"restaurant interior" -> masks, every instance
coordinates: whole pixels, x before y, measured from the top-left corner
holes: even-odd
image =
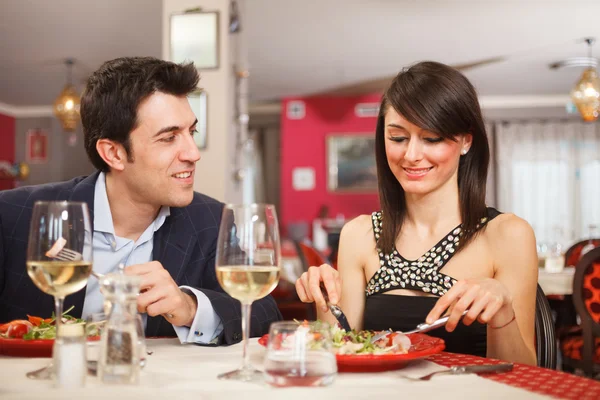
[[[589,0],[504,1],[276,0],[150,0],[56,1],[3,0],[0,9],[0,191],[72,179],[95,171],[85,151],[78,103],[87,78],[106,60],[127,56],[150,56],[177,62],[193,60],[200,74],[199,90],[188,98],[199,123],[194,140],[202,156],[196,167],[193,189],[228,204],[266,203],[275,205],[281,239],[280,279],[272,294],[285,320],[316,320],[315,304],[301,302],[294,283],[309,267],[327,264],[337,268],[340,233],[345,224],[360,215],[380,210],[374,142],[381,95],[399,71],[417,62],[432,59],[460,70],[476,87],[491,150],[486,197],[487,206],[522,217],[535,231],[539,267],[536,317],[538,369],[562,375],[556,377],[522,365],[519,385],[497,377],[488,381],[511,390],[524,387],[527,392],[514,392],[515,398],[598,398],[600,391],[600,279],[600,83],[597,71],[600,54],[600,2]],[[166,382],[174,356],[193,364],[194,356],[178,349],[168,356],[148,356],[148,370],[156,358],[164,362],[160,369],[148,371],[147,381]],[[483,398],[476,381],[468,392],[469,381],[440,380],[440,388],[447,387],[466,398]],[[229,358],[238,362],[241,349],[232,347],[213,356],[205,346],[195,359]],[[381,380],[381,386],[355,388],[358,398],[373,393],[393,393],[390,382]],[[221,382],[203,394],[211,398],[244,392]],[[340,373],[334,386],[340,396],[354,389],[353,376]],[[20,375],[5,394],[28,394],[27,381]],[[459,364],[444,353],[433,356],[433,362],[448,367]],[[184,371],[169,390],[200,390],[185,383]],[[122,394],[151,395],[152,385]],[[280,395],[251,389],[251,396],[263,398]],[[215,375],[208,365],[193,373]],[[309,396],[311,392],[290,392],[291,397]],[[106,388],[102,398],[119,391]],[[0,354],[0,365],[7,366],[7,358]],[[498,390],[498,399],[512,394]],[[202,385],[211,386],[210,379],[201,378]],[[317,397],[329,395],[334,392],[315,392]],[[420,393],[414,385],[406,393]],[[22,361],[22,368],[33,366]]]

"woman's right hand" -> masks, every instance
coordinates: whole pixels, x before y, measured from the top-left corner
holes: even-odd
[[[339,272],[327,264],[323,264],[319,267],[311,266],[306,273],[305,271],[296,282],[295,286],[300,300],[306,303],[316,302],[317,307],[321,308],[324,313],[328,311],[327,303],[321,289],[321,283],[322,281],[331,304],[338,304],[340,300],[341,290],[341,280]]]

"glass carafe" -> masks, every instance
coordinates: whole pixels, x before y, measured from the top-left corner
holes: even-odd
[[[106,275],[100,282],[102,292],[105,297],[105,304],[108,315],[107,322],[101,337],[100,355],[98,369],[98,377],[105,383],[124,383],[135,384],[139,383],[140,361],[140,349],[138,337],[138,317],[136,304],[140,286],[140,278],[136,276],[129,276],[118,273]]]

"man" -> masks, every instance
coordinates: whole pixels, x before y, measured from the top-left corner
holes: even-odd
[[[33,203],[39,200],[60,200],[83,201],[88,204],[93,224],[93,244],[94,270],[99,273],[114,272],[120,262],[126,265],[125,273],[140,276],[142,293],[138,296],[138,311],[144,314],[147,336],[177,336],[183,342],[231,344],[242,340],[240,303],[224,293],[216,279],[215,264],[216,243],[223,205],[218,201],[193,191],[195,164],[201,157],[193,138],[197,122],[186,97],[197,88],[199,77],[193,64],[180,65],[152,58],[121,58],[107,62],[89,78],[81,102],[81,113],[86,151],[98,173],[66,182],[20,188],[0,193],[0,321],[25,318],[26,314],[49,317],[53,309],[52,297],[41,292],[27,276],[25,264],[28,233]],[[97,279],[90,277],[86,290],[66,297],[65,308],[75,305],[71,315],[86,317],[102,311],[102,300]],[[266,334],[271,322],[282,318],[275,303],[270,296],[253,303],[251,336]]]

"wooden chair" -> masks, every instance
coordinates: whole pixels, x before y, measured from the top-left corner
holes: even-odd
[[[577,326],[576,313],[573,302],[572,295],[549,295],[548,298],[551,308],[556,314],[556,327],[559,337],[561,337]],[[574,244],[566,251],[564,265],[565,268],[575,268],[581,257],[581,252],[585,246],[589,244],[589,238],[578,242]],[[592,239],[592,243],[597,247],[600,247],[600,238],[598,239]]]
[[[314,303],[304,303],[300,301],[293,286],[287,284],[285,288],[279,286],[274,292],[274,296],[284,320],[315,320],[317,315]],[[300,260],[303,272],[307,271],[310,266],[319,266],[325,263],[325,259],[315,248],[295,239],[293,242],[296,249],[297,256]]]
[[[564,267],[573,267],[577,265],[581,257],[581,252],[586,245],[591,241],[587,239],[578,242],[573,245],[566,251],[565,256],[565,262]],[[591,239],[593,245],[600,248],[600,238],[594,238],[596,239]]]
[[[577,264],[573,284],[573,300],[576,311],[581,320],[581,325],[567,333],[561,340],[561,348],[563,356],[563,369],[567,370],[580,369],[588,376],[592,376],[600,371],[600,246],[587,253]]]
[[[537,362],[537,366],[552,369],[556,369],[557,363],[557,347],[556,334],[550,306],[546,297],[541,287],[537,284],[535,323]]]
[[[319,266],[326,263],[325,257],[318,251],[313,247],[305,243],[301,242],[295,242],[299,254],[301,254],[304,259],[304,263],[305,269],[303,270],[307,271],[310,266]]]

